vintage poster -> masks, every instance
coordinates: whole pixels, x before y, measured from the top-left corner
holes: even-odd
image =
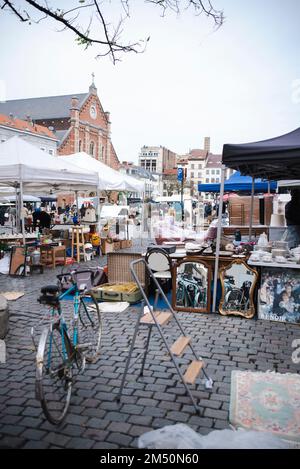
[[[258,318],[261,319],[300,324],[300,269],[285,269],[281,268],[263,267],[261,274],[261,285],[258,296]]]

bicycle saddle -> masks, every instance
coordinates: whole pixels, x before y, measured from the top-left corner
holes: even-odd
[[[58,293],[59,291],[59,287],[56,285],[49,285],[41,288],[41,293],[43,294],[47,294],[54,295]]]

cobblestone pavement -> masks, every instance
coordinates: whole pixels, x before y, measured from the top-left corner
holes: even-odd
[[[0,364],[0,447],[21,448],[86,448],[103,449],[136,447],[138,436],[149,430],[180,422],[185,423],[202,434],[207,434],[210,430],[228,428],[228,415],[230,396],[230,378],[232,370],[275,370],[279,372],[299,372],[299,365],[294,365],[291,360],[293,339],[300,337],[300,326],[209,314],[178,313],[188,334],[192,336],[195,349],[205,360],[208,372],[214,380],[214,387],[209,393],[200,381],[196,387],[192,388],[204,412],[202,417],[195,414],[194,409],[176,373],[157,332],[153,334],[144,377],[136,379],[140,361],[131,368],[120,405],[115,400],[120,384],[137,315],[137,308],[131,308],[123,313],[105,313],[101,354],[97,363],[88,365],[83,375],[78,375],[73,390],[70,408],[64,423],[57,428],[46,421],[34,394],[35,380],[35,358],[30,337],[31,326],[39,327],[42,308],[36,300],[41,286],[57,282],[55,276],[61,269],[47,269],[43,275],[36,274],[26,278],[12,278],[0,275],[0,291],[25,290],[25,295],[18,300],[9,302],[10,310],[10,328],[6,338],[7,360],[6,365]],[[134,357],[141,353],[147,332],[143,329],[138,338]],[[179,334],[173,323],[166,328],[169,343],[173,343]],[[191,357],[187,352],[181,360],[183,366]]]

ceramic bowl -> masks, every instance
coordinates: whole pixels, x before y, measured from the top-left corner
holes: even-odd
[[[282,256],[276,256],[275,259],[276,262],[279,263],[284,263],[286,262],[286,258]]]
[[[289,252],[285,249],[272,249],[272,254],[273,258],[280,257],[286,257],[288,253]]]
[[[273,258],[272,260],[272,256],[268,256],[266,255],[264,256],[263,256],[261,260],[264,262],[272,262]]]

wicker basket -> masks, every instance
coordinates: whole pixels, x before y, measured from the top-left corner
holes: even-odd
[[[112,252],[107,254],[108,276],[108,283],[125,283],[134,281],[130,269],[130,263],[134,260],[142,258],[141,254],[137,253],[124,253],[120,252],[116,253]],[[139,281],[145,286],[145,265],[142,263],[135,265],[135,270],[137,274]]]

